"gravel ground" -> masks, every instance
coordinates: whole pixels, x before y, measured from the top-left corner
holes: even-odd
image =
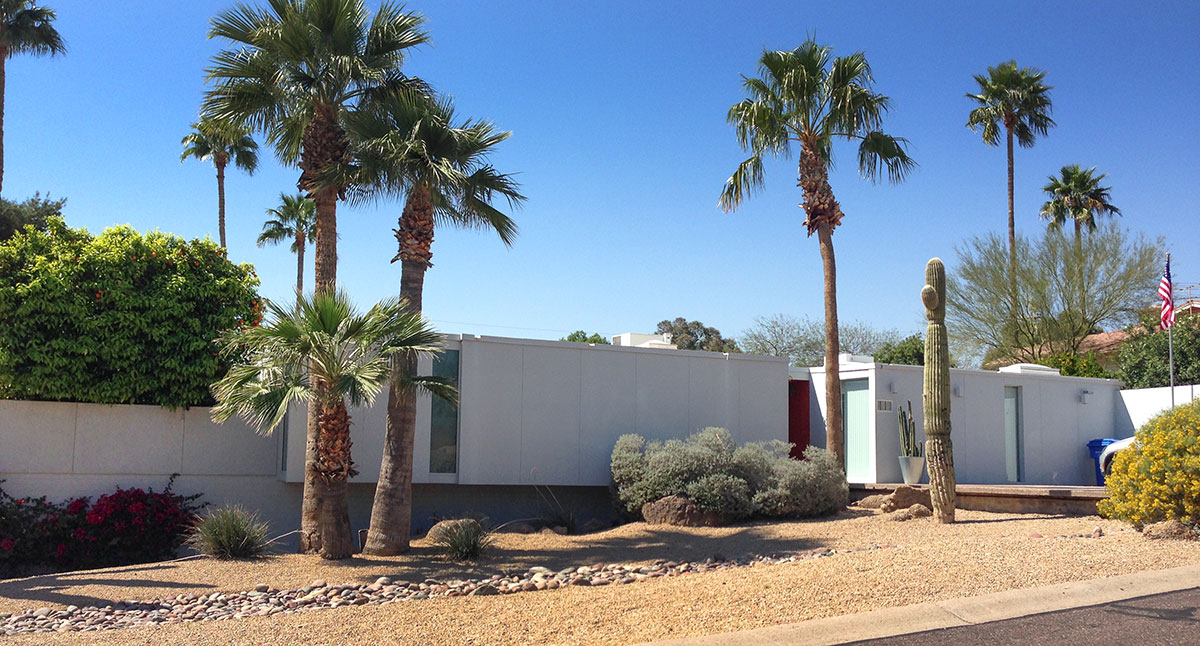
[[[633,643],[646,640],[729,631],[941,599],[1200,563],[1200,543],[1147,540],[1122,524],[1093,517],[1056,517],[960,511],[958,524],[940,527],[926,520],[896,523],[866,511],[849,511],[829,520],[745,525],[718,529],[688,529],[632,524],[603,533],[576,537],[549,535],[501,535],[494,555],[477,567],[464,568],[432,559],[430,547],[418,540],[414,553],[405,557],[328,562],[292,554],[251,563],[199,560],[138,566],[0,582],[0,613],[41,606],[91,605],[124,599],[146,600],[188,593],[249,590],[261,582],[279,588],[301,587],[320,577],[332,582],[371,581],[380,575],[407,579],[468,577],[542,566],[552,569],[596,563],[645,563],[656,559],[701,560],[713,554],[784,553],[826,548],[842,551],[879,546],[887,547],[780,565],[766,565],[651,580],[627,586],[575,587],[502,596],[442,598],[378,606],[350,607],[270,617],[61,635],[31,635],[0,638],[0,643],[25,644],[296,644],[396,643],[417,644]],[[1079,538],[1097,526],[1104,530],[1102,538]]]

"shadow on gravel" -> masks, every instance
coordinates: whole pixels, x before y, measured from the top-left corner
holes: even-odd
[[[204,583],[159,580],[151,578],[106,578],[83,571],[58,574],[52,574],[0,582],[0,597],[30,601],[30,607],[49,605],[104,606],[120,600],[63,592],[63,590],[88,586],[112,586],[116,588],[166,588],[194,594],[203,589],[215,589],[215,585]],[[181,567],[175,564],[156,565],[126,569],[122,572],[166,571]]]

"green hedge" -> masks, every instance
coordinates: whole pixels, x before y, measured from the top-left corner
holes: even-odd
[[[28,228],[0,244],[0,398],[89,402],[154,404],[171,407],[211,404],[209,385],[225,373],[214,340],[222,330],[260,323],[262,304],[256,291],[259,281],[250,264],[233,265],[212,240],[186,241],[172,234],[153,232],[142,235],[126,225],[107,229],[97,237],[52,218],[44,232]]]

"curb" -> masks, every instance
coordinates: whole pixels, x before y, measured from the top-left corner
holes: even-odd
[[[1200,564],[1183,567],[1051,585],[1037,588],[1009,590],[985,595],[931,602],[729,633],[646,643],[642,646],[822,646],[902,635],[940,629],[973,625],[1095,605],[1200,587]]]

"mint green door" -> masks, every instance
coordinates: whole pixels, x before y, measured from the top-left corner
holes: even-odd
[[[851,482],[874,482],[871,470],[870,449],[870,427],[871,405],[867,378],[842,381],[843,437],[845,450],[847,479]]]

